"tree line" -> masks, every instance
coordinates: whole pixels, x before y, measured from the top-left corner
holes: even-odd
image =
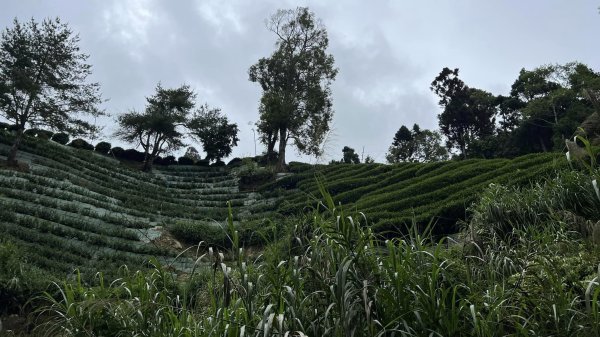
[[[412,161],[423,162],[443,160],[453,157],[512,157],[532,152],[541,152],[562,149],[564,143],[586,119],[592,119],[600,101],[600,74],[583,64],[574,62],[563,65],[545,65],[532,70],[522,69],[507,96],[492,94],[484,90],[470,87],[459,78],[459,69],[444,68],[433,81],[430,88],[439,99],[438,103],[442,111],[438,116],[439,130],[422,129],[416,124],[410,128],[402,124],[395,135],[385,159],[390,163]],[[87,63],[88,55],[81,53],[78,46],[79,37],[57,18],[36,23],[33,19],[23,23],[15,19],[14,24],[3,31],[0,41],[0,115],[13,124],[15,139],[8,155],[8,164],[17,165],[16,156],[26,128],[45,127],[72,135],[88,135],[97,133],[100,129],[84,118],[107,115],[98,107],[103,101],[98,83],[88,83],[87,78],[91,73],[91,65]],[[248,69],[249,80],[260,85],[262,92],[259,104],[259,119],[256,125],[260,140],[266,147],[265,157],[279,172],[286,169],[286,148],[293,144],[301,154],[321,155],[334,113],[331,86],[338,73],[333,56],[327,50],[329,42],[327,31],[322,23],[308,8],[299,7],[291,10],[279,10],[267,20],[267,29],[275,35],[275,48],[270,56],[261,58]],[[238,128],[220,109],[196,104],[196,95],[188,85],[164,89],[159,82],[154,94],[146,98],[146,107],[141,111],[128,111],[117,116],[118,130],[114,136],[144,149],[144,170],[151,170],[155,158],[184,146],[184,139],[189,138],[202,143],[208,161],[218,161],[231,154],[238,141]],[[356,163],[361,162],[354,150],[346,145],[341,162]]]

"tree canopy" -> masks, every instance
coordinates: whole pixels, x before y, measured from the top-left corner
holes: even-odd
[[[344,146],[343,150],[342,148],[343,157],[341,161],[341,163],[352,164],[358,164],[360,163],[360,159],[358,154],[356,153],[354,149],[347,146]]]
[[[152,164],[155,158],[165,151],[175,150],[184,146],[183,140],[184,134],[181,129],[188,122],[189,116],[195,104],[194,100],[196,96],[187,84],[175,89],[165,89],[158,83],[155,95],[147,98],[147,104],[144,112],[131,111],[118,116],[119,129],[116,135],[125,141],[139,145],[144,149],[144,164],[143,169],[147,171],[152,169]]]
[[[438,132],[420,128],[418,124],[414,124],[411,131],[406,126],[402,125],[396,133],[386,156],[388,163],[411,162],[429,162],[445,160],[448,158],[448,151],[441,145],[442,137]]]
[[[473,140],[485,137],[494,133],[496,108],[496,100],[493,95],[485,91],[479,89],[469,88],[463,81],[458,78],[459,69],[454,69],[444,68],[431,84],[431,90],[440,98],[438,103],[443,109],[442,113],[438,115],[439,124],[441,131],[447,138],[447,148],[458,148],[463,158],[466,158],[469,145]]]
[[[16,137],[8,156],[8,163],[16,165],[16,157],[26,126],[44,126],[74,135],[83,135],[96,132],[98,128],[86,120],[82,119],[82,115],[100,116],[104,113],[97,107],[102,101],[99,91],[99,84],[86,82],[87,77],[91,74],[91,65],[87,64],[88,55],[81,53],[78,45],[79,37],[71,31],[69,27],[57,18],[43,20],[40,24],[32,19],[23,23],[15,19],[13,27],[7,28],[2,32],[0,44],[0,115],[12,123],[16,128]]]
[[[327,133],[333,113],[330,85],[337,75],[333,56],[327,53],[328,41],[327,32],[322,24],[308,8],[300,7],[292,10],[278,10],[267,23],[267,28],[277,36],[276,49],[270,57],[262,58],[249,68],[249,80],[260,84],[263,91],[260,110],[260,120],[257,124],[259,132],[263,135],[261,139],[267,143],[269,152],[273,150],[275,140],[279,142],[277,170],[285,170],[285,154],[287,144],[290,139],[301,153],[319,155],[320,145]]]
[[[223,158],[229,156],[239,140],[237,136],[238,132],[238,126],[234,123],[230,123],[227,117],[223,115],[220,109],[216,108],[211,109],[206,105],[200,107],[194,114],[193,118],[188,122],[187,126],[190,131],[190,135],[195,139],[202,143],[204,151],[206,152],[206,158],[210,161],[214,160],[219,161]]]

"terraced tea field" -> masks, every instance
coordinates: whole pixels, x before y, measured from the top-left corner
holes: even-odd
[[[257,193],[239,192],[237,179],[228,169],[190,166],[165,167],[148,174],[124,167],[116,160],[87,151],[74,149],[47,141],[27,139],[18,158],[30,166],[27,172],[0,169],[0,238],[6,238],[24,248],[29,263],[58,274],[71,273],[77,266],[84,275],[92,275],[99,271],[115,271],[123,264],[140,265],[153,256],[164,264],[171,264],[181,247],[169,245],[174,242],[165,229],[180,221],[221,227],[228,214],[228,200],[235,210],[235,222],[261,217],[272,207],[272,201],[262,199]],[[187,270],[193,261],[180,257],[173,264],[174,269]],[[9,138],[4,138],[0,148],[0,160],[7,154]]]
[[[292,214],[306,207],[307,202],[315,206],[316,200],[321,200],[316,178],[322,181],[336,203],[341,203],[347,209],[355,209],[364,213],[372,226],[377,232],[393,233],[403,229],[405,224],[416,222],[423,225],[435,220],[435,232],[440,233],[451,233],[457,231],[457,222],[466,217],[468,207],[489,184],[496,183],[510,185],[521,185],[549,175],[555,170],[566,166],[567,162],[562,155],[554,153],[547,154],[533,154],[513,159],[497,159],[489,160],[479,159],[439,162],[425,164],[415,163],[405,163],[393,165],[371,164],[346,164],[315,166],[297,163],[291,166],[291,170],[295,173],[276,182],[263,186],[262,190],[269,195],[285,195],[278,207],[278,212],[285,214]]]
[[[224,229],[229,212],[228,201],[231,205],[234,223],[238,228],[244,245],[264,243],[262,230],[279,227],[282,218],[303,211],[308,204],[315,205],[321,198],[316,177],[320,180],[333,197],[336,204],[341,203],[347,209],[355,209],[365,213],[370,224],[377,232],[392,235],[413,221],[423,225],[434,219],[436,233],[451,233],[457,230],[456,222],[466,218],[468,206],[490,183],[525,184],[566,165],[566,161],[560,154],[535,154],[513,159],[449,161],[425,164],[409,163],[394,165],[373,164],[316,166],[298,163],[290,164],[292,173],[279,180],[263,185],[258,192],[240,192],[235,170],[225,167],[174,166],[158,167],[150,174],[129,168],[109,157],[32,138],[26,138],[19,159],[28,164],[28,172],[0,169],[0,236],[23,247],[31,264],[58,274],[70,273],[77,267],[86,275],[92,275],[99,271],[116,271],[120,265],[142,265],[152,256],[178,270],[188,270],[193,261],[185,256],[172,261],[181,249],[173,235],[190,244],[202,241],[212,245],[227,245],[228,241]],[[10,136],[5,134],[0,139],[0,159],[4,159],[9,149]]]

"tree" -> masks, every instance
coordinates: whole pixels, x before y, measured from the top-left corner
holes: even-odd
[[[493,134],[495,125],[496,103],[496,98],[488,92],[479,89],[469,88],[463,81],[458,78],[458,69],[452,70],[448,68],[444,68],[431,84],[431,89],[440,99],[438,103],[444,110],[438,117],[440,128],[442,132],[447,138],[447,148],[458,147],[463,158],[467,157],[468,145],[472,140],[485,137]]]
[[[91,66],[85,62],[89,56],[78,51],[79,37],[57,18],[44,20],[40,25],[33,20],[23,23],[15,19],[12,28],[6,28],[2,33],[0,44],[0,115],[12,123],[16,129],[16,136],[7,158],[9,165],[17,165],[16,158],[26,125],[36,127],[42,125],[75,135],[84,135],[96,132],[98,128],[79,117],[84,114],[99,116],[104,113],[96,107],[102,102],[98,83],[86,83],[87,76],[91,74]]]
[[[266,92],[261,98],[261,103],[259,109],[259,119],[256,123],[260,141],[267,146],[266,157],[268,162],[270,162],[276,158],[274,149],[278,139],[278,131],[276,123],[277,117],[273,114],[277,114],[277,100],[270,100],[270,95]]]
[[[294,10],[278,10],[267,23],[267,28],[277,36],[276,49],[270,57],[262,58],[249,68],[249,80],[260,84],[263,91],[259,128],[259,132],[263,133],[269,144],[274,144],[275,138],[279,143],[278,160],[276,168],[279,172],[285,170],[285,154],[287,144],[290,139],[301,153],[319,155],[321,150],[320,144],[328,132],[333,113],[330,85],[337,75],[333,56],[327,53],[328,39],[326,30],[322,24],[308,8],[299,7]]]
[[[437,132],[426,129],[421,130],[418,124],[414,124],[411,132],[406,126],[402,125],[396,134],[393,142],[388,151],[386,158],[389,163],[410,162],[429,162],[445,160],[448,158],[448,153],[441,143],[442,139],[441,135]]]
[[[387,160],[391,163],[410,161],[412,157],[415,150],[414,145],[413,138],[413,134],[406,126],[402,125],[396,133],[389,151]]]
[[[514,138],[524,153],[531,152],[547,151],[563,147],[565,139],[570,138],[577,128],[598,106],[597,101],[600,90],[600,75],[581,63],[572,62],[562,65],[546,65],[530,70],[522,69],[511,88],[511,98],[520,102],[521,120],[514,133]]]
[[[147,104],[144,112],[130,111],[118,117],[119,129],[116,134],[122,140],[142,146],[144,150],[143,171],[150,171],[155,158],[164,152],[178,149],[184,146],[182,139],[185,135],[179,130],[188,123],[188,118],[194,105],[195,95],[187,84],[175,89],[165,89],[158,83],[155,95],[147,98]]]
[[[347,146],[343,146],[345,147],[342,149],[343,155],[343,157],[341,161],[342,163],[351,164],[359,164],[360,162],[359,156],[355,151],[354,149]]]
[[[200,154],[195,147],[188,147],[184,155],[184,157],[191,159],[194,162],[196,162],[202,159],[200,155]]]
[[[218,162],[223,158],[229,156],[239,140],[237,136],[238,130],[237,124],[229,122],[227,117],[221,113],[221,110],[217,108],[211,109],[205,105],[195,112],[194,117],[189,121],[188,126],[191,136],[201,142],[206,153],[206,159],[210,161],[215,160]]]

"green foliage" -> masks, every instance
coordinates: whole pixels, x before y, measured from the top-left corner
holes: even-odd
[[[118,117],[119,129],[115,134],[122,140],[141,146],[144,150],[144,171],[151,170],[154,159],[165,151],[176,150],[183,146],[182,140],[184,135],[179,128],[186,124],[194,104],[195,94],[187,84],[175,89],[165,89],[158,83],[155,95],[147,98],[147,104],[143,113],[132,111],[123,114]]]
[[[206,159],[210,161],[214,160],[219,161],[223,158],[229,156],[239,140],[237,136],[238,130],[237,124],[229,122],[228,118],[221,113],[220,109],[210,109],[206,104],[197,111],[187,124],[187,126],[190,131],[191,136],[201,142],[206,153]]]
[[[472,208],[473,217],[470,223],[471,231],[479,237],[484,237],[489,241],[491,236],[505,239],[526,228],[533,228],[542,229],[550,223],[562,218],[562,221],[571,221],[566,225],[573,226],[572,230],[579,230],[573,219],[581,216],[583,225],[588,220],[595,222],[600,220],[600,201],[595,195],[594,189],[590,178],[583,173],[563,171],[555,178],[527,188],[507,187],[500,185],[491,185],[482,195],[480,200]],[[571,219],[563,218],[569,214],[573,215]]]
[[[431,131],[427,129],[421,130],[418,124],[414,124],[412,132],[406,126],[402,125],[396,133],[392,144],[390,147],[386,156],[388,163],[411,162],[428,162],[439,161],[448,159],[448,153],[445,148],[441,145],[441,135],[435,131]]]
[[[0,114],[17,127],[17,134],[11,150],[8,155],[8,162],[16,164],[16,156],[22,137],[22,133],[27,125],[42,125],[72,134],[84,134],[97,132],[97,128],[85,120],[77,118],[77,114],[86,113],[97,117],[104,113],[96,108],[101,101],[98,83],[85,83],[87,76],[91,74],[91,66],[86,63],[88,56],[79,51],[79,37],[70,30],[67,24],[62,23],[59,19],[45,19],[39,24],[33,19],[23,23],[14,18],[13,27],[6,28],[2,33],[0,44]]]
[[[184,156],[178,158],[178,164],[181,165],[192,165],[194,164],[194,160],[188,157]]]
[[[326,52],[328,45],[327,33],[323,25],[308,8],[299,7],[292,10],[279,10],[267,21],[267,28],[278,37],[276,49],[270,57],[262,58],[249,68],[249,80],[260,84],[263,91],[260,108],[260,120],[257,125],[262,141],[267,144],[267,156],[271,156],[275,142],[279,140],[278,162],[277,167],[280,172],[285,166],[285,152],[288,139],[293,139],[295,145],[302,154],[320,154],[322,150],[320,147],[329,130],[329,124],[333,115],[330,86],[338,72],[334,67],[334,57]]]
[[[242,165],[243,165],[243,160],[241,158],[237,157],[236,157],[232,159],[227,163],[228,168],[229,167],[238,167]]]
[[[450,149],[456,147],[459,149],[463,158],[467,158],[467,150],[471,141],[480,138],[493,134],[495,119],[494,121],[496,100],[494,96],[489,93],[479,89],[469,88],[463,81],[458,78],[458,68],[451,70],[448,68],[444,68],[431,84],[431,89],[440,99],[438,103],[444,110],[438,117],[441,131],[447,138],[447,145]]]
[[[56,142],[60,144],[65,145],[69,142],[69,135],[65,133],[55,133],[52,137],[51,139]]]
[[[111,150],[112,146],[110,143],[106,142],[100,142],[95,146],[94,151],[104,155],[108,155]]]
[[[82,139],[78,138],[79,139],[75,139],[67,145],[75,148],[80,149],[91,151],[95,150],[94,149],[94,146],[86,141]]]
[[[415,220],[418,225],[424,226],[434,219],[435,224],[434,229],[435,233],[452,233],[458,230],[456,223],[468,217],[467,208],[490,183],[500,183],[510,185],[523,185],[567,166],[566,160],[557,154],[523,156],[510,160],[473,160],[436,162],[424,164],[412,163],[404,163],[392,165],[334,165],[301,170],[297,173],[261,187],[260,191],[279,190],[284,199],[278,204],[278,211],[285,215],[296,214],[304,209],[307,202],[314,203],[318,194],[317,186],[314,182],[315,176],[322,176],[323,183],[334,196],[334,200],[358,208],[368,216],[375,232],[387,232],[392,236],[402,231],[405,225]]]
[[[52,131],[39,129],[36,135],[39,138],[45,140],[49,140],[53,137],[54,133]]]
[[[360,163],[360,159],[358,154],[357,153],[356,154],[354,149],[347,146],[346,146],[342,149],[343,155],[343,157],[341,161],[342,163],[351,164],[358,164]]]
[[[121,147],[115,147],[110,150],[110,154],[117,158],[122,158],[125,150]]]
[[[83,286],[79,280],[61,285],[56,297],[45,295],[46,304],[40,308],[40,316],[49,319],[36,330],[55,334],[74,335],[73,331],[85,331],[90,335],[108,335],[116,333],[132,335],[239,336],[243,335],[352,336],[497,336],[562,335],[587,337],[597,335],[600,321],[599,255],[597,249],[557,226],[549,226],[536,231],[522,231],[518,241],[511,244],[480,245],[470,242],[452,244],[451,238],[433,239],[429,227],[421,231],[412,225],[403,238],[381,242],[365,224],[367,219],[359,214],[349,213],[334,205],[333,200],[320,185],[324,201],[306,215],[290,219],[292,232],[268,247],[260,259],[253,259],[240,243],[241,233],[232,226],[231,216],[226,230],[230,251],[212,247],[197,259],[192,273],[176,288],[172,274],[155,262],[155,268],[145,273],[124,270],[118,282],[99,282],[100,286],[92,288]]]
[[[218,221],[178,221],[168,227],[169,230],[175,237],[184,242],[192,244],[197,244],[201,242],[209,246],[224,247],[228,247],[230,243],[228,241],[226,231]]]
[[[274,180],[274,174],[272,170],[267,168],[261,167],[257,167],[251,164],[242,167],[239,172],[240,183],[240,187],[247,190],[254,189],[259,186],[263,185],[268,182]]]
[[[122,152],[122,153],[121,157],[117,157],[126,160],[138,162],[143,162],[145,158],[145,156],[143,152],[138,151],[134,149],[127,149]]]

